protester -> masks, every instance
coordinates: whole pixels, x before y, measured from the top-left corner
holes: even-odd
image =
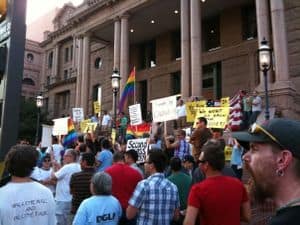
[[[130,166],[125,164],[124,158],[124,154],[120,152],[116,152],[113,157],[113,165],[104,171],[111,176],[113,185],[112,186],[112,195],[118,199],[121,205],[122,209],[122,215],[118,225],[136,225],[136,219],[128,220],[126,217],[126,209],[128,205],[128,202],[134,191],[138,182],[142,180],[142,175],[135,169]],[[136,150],[131,150],[134,151]]]
[[[40,224],[45,225],[56,225],[55,210],[55,202],[52,193],[48,188],[37,182],[34,181],[29,177],[36,165],[38,157],[38,153],[34,147],[29,145],[15,145],[10,150],[6,156],[5,161],[6,170],[12,175],[11,181],[4,186],[0,188],[0,225],[36,225]]]
[[[30,177],[37,181],[41,183],[50,189],[54,196],[55,194],[55,186],[56,182],[49,180],[50,179],[53,172],[51,161],[51,157],[50,154],[46,154],[41,160],[42,164],[41,168],[37,167],[35,167]]]
[[[50,146],[46,149],[46,153],[50,154],[54,159],[56,163],[61,164],[61,155],[63,154],[61,154],[64,150],[64,148],[59,142],[58,138],[56,136],[52,136],[52,145]]]
[[[259,96],[257,91],[253,91],[252,106],[252,112],[250,120],[250,124],[251,124],[255,123],[258,117],[262,110],[262,100],[260,96]]]
[[[238,178],[241,180],[243,173],[243,168],[242,155],[244,151],[244,148],[240,145],[236,139],[233,139],[233,144],[231,158],[231,167],[234,171]]]
[[[93,154],[94,153],[86,153],[86,152],[81,155],[80,163],[81,169],[82,171],[75,173],[72,174],[70,181],[70,192],[72,195],[72,199],[71,214],[75,215],[80,204],[83,200],[91,196],[92,195],[90,191],[90,181],[92,177],[95,172],[94,163],[95,165],[95,158]]]
[[[119,127],[119,141],[121,144],[125,142],[126,133],[128,121],[128,119],[125,114],[124,112],[120,112],[119,115],[120,122]]]
[[[57,225],[63,225],[70,224],[72,218],[71,213],[71,204],[72,196],[70,192],[70,181],[72,174],[80,171],[81,170],[80,166],[77,162],[77,154],[75,150],[71,149],[67,149],[63,157],[63,162],[64,166],[54,173],[52,175],[52,180],[57,181],[56,190],[55,201],[56,199],[56,209]]]
[[[247,91],[242,91],[243,99],[242,97],[243,111],[243,120],[242,127],[243,129],[247,129],[249,127],[250,123],[251,116],[252,112],[252,98]]]
[[[103,115],[101,123],[101,130],[104,131],[108,131],[108,130],[111,125],[111,117],[105,109],[103,112]]]
[[[197,120],[196,124],[196,128],[193,132],[190,139],[190,142],[193,146],[192,150],[192,154],[196,162],[198,161],[200,155],[201,149],[204,143],[208,140],[212,138],[212,132],[207,127],[207,119],[204,117],[199,117]]]
[[[183,99],[179,99],[178,102],[176,109],[176,113],[178,118],[176,122],[177,126],[177,129],[183,129],[185,127],[186,123],[186,109]]]
[[[146,159],[145,164],[145,174],[151,175],[148,178],[139,182],[130,200],[129,201],[129,205],[126,212],[127,218],[131,219],[137,216],[137,225],[151,225],[156,224],[169,225],[174,217],[178,220],[179,214],[179,197],[177,187],[171,182],[165,178],[163,173],[166,165],[166,158],[162,151],[150,151]]]
[[[93,196],[83,201],[78,209],[73,222],[73,225],[97,225],[101,224],[110,225],[117,225],[120,217],[121,217],[122,212],[120,204],[116,198],[111,195],[112,191],[112,178],[107,173],[103,172],[97,172],[92,178],[90,187],[92,192]]]
[[[174,148],[174,156],[178,157],[182,160],[186,155],[191,155],[191,153],[190,144],[185,140],[186,134],[185,130],[180,130],[176,131],[176,138],[174,143],[171,143],[170,140],[171,139],[165,138],[165,142],[166,146],[167,149]]]
[[[189,195],[187,212],[185,218],[184,225],[194,225],[198,216],[200,219],[200,224],[205,225],[217,224],[228,225],[240,225],[241,220],[247,222],[250,220],[250,202],[248,198],[246,190],[242,183],[237,179],[222,175],[222,170],[225,164],[225,155],[220,143],[217,141],[208,141],[203,147],[199,159],[201,169],[206,176],[206,179],[201,182],[194,185],[191,190]]]
[[[176,185],[178,190],[180,202],[180,216],[178,220],[179,221],[173,221],[172,224],[175,225],[181,225],[183,222],[187,205],[187,200],[190,188],[192,184],[192,178],[188,175],[181,171],[182,168],[181,161],[178,157],[172,157],[170,161],[170,165],[172,172],[172,173],[167,179],[169,180]]]
[[[101,142],[101,151],[97,153],[96,158],[97,171],[100,172],[104,171],[107,168],[112,165],[113,159],[113,155],[110,149],[111,149],[111,143],[108,139],[104,138]]]
[[[277,207],[276,213],[269,223],[269,225],[294,225],[299,224],[300,218],[300,148],[300,122],[289,119],[276,119],[265,121],[263,125],[254,124],[248,132],[236,132],[231,135],[239,141],[243,141],[250,142],[250,149],[243,157],[244,163],[246,168],[250,173],[253,179],[253,185],[251,191],[252,195],[257,202],[263,202],[268,199],[273,199]]]
[[[195,162],[193,156],[189,155],[187,155],[183,158],[182,163],[184,170],[184,172],[190,176],[192,178],[194,170],[195,170]]]
[[[126,151],[124,154],[125,163],[135,169],[140,173],[142,177],[144,177],[144,173],[142,169],[137,165],[138,155],[137,151],[133,149]]]

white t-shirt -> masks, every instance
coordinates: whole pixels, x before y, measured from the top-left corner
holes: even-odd
[[[34,182],[18,183],[11,182],[1,188],[0,189],[0,225],[56,225],[55,208],[55,204],[53,196],[50,190],[41,184]]]
[[[178,117],[182,117],[186,116],[186,110],[185,105],[178,105],[176,108],[176,112]]]
[[[51,178],[52,171],[53,171],[51,167],[49,170],[42,169],[44,168],[35,167],[30,177],[38,181],[43,181],[47,180]],[[55,193],[55,186],[53,185],[46,185],[46,187],[47,187],[52,191],[50,192]]]
[[[65,150],[64,149],[64,147],[60,144],[53,144],[52,147],[50,146],[47,148],[46,153],[52,154],[51,153],[52,149],[53,150],[53,154],[54,158],[55,161],[60,164],[61,160],[61,151]]]
[[[81,170],[81,168],[79,164],[77,163],[72,163],[64,165],[61,169],[60,169],[56,172],[54,174],[57,179],[56,189],[56,193],[55,200],[58,201],[69,202],[72,200],[72,196],[70,193],[70,179],[73,173],[80,172]]]
[[[104,126],[108,126],[111,119],[111,117],[107,114],[105,115],[103,115],[102,121],[101,125]]]
[[[262,100],[260,96],[257,96],[253,98],[252,103],[252,109],[253,113],[255,111],[262,111]]]

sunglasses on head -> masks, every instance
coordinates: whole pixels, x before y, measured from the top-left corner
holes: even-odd
[[[274,142],[279,145],[283,150],[284,148],[284,146],[270,133],[261,126],[259,124],[255,123],[254,124],[253,123],[249,129],[249,132],[252,134],[262,133],[272,140]]]

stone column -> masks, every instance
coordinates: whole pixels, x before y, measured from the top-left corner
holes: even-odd
[[[272,0],[271,2],[270,0],[271,16],[272,22],[273,40],[273,44],[275,60],[274,64],[275,66],[276,82],[279,81],[286,81],[289,79],[288,60],[288,54],[287,43],[286,30],[285,21],[284,8],[284,4],[283,0]]]
[[[45,50],[42,56],[42,65],[41,72],[39,80],[40,80],[39,84],[40,86],[40,90],[42,90],[43,91],[45,87],[46,86],[48,85],[47,80],[47,76],[46,71],[48,67],[48,63],[47,58],[48,52],[46,51]]]
[[[76,49],[77,39],[75,35],[73,35],[73,46],[72,44],[73,48],[72,63],[72,69],[75,70],[77,60],[76,62],[76,56],[77,56],[76,52],[77,48]]]
[[[82,74],[82,62],[83,44],[83,40],[80,36],[76,38],[76,44],[75,46],[77,55],[76,59],[76,92],[75,105],[76,107],[80,107],[82,106],[81,101],[81,92]]]
[[[181,94],[183,98],[188,98],[190,95],[189,91],[190,89],[190,43],[189,16],[189,0],[181,0]]]
[[[269,10],[268,0],[256,0],[256,11],[257,23],[258,43],[258,48],[260,44],[264,37],[268,42],[270,46],[271,45],[270,30]],[[263,85],[263,81],[264,79],[263,74],[264,73],[260,72],[260,81],[259,85]],[[270,71],[269,71],[267,76],[269,77],[269,81],[270,79]]]
[[[120,70],[120,44],[121,26],[120,19],[118,16],[114,21],[114,64],[113,69],[117,69]]]
[[[191,20],[190,24],[191,28],[191,95],[194,96],[201,96],[202,94],[202,56],[201,35],[201,11],[200,4],[201,4],[199,0],[191,0],[190,9],[191,14],[190,15]]]
[[[58,74],[59,66],[59,44],[57,43],[54,49],[53,53],[53,57],[52,72],[52,76],[55,80],[55,82],[57,82],[59,78],[59,72]]]
[[[85,34],[83,38],[83,46],[82,63],[83,61],[82,69],[81,88],[81,106],[83,107],[84,115],[87,116],[88,116],[89,108],[89,71],[90,59],[89,61],[90,53],[90,34]]]
[[[120,74],[121,78],[120,87],[120,93],[122,93],[127,81],[129,70],[129,27],[128,20],[129,16],[128,14],[124,14],[121,18],[121,32],[120,51]]]

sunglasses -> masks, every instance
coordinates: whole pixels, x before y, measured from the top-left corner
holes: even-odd
[[[269,138],[274,142],[279,145],[283,150],[284,148],[284,146],[270,133],[261,126],[259,124],[255,123],[249,128],[249,132],[252,134],[256,134],[261,132]]]

